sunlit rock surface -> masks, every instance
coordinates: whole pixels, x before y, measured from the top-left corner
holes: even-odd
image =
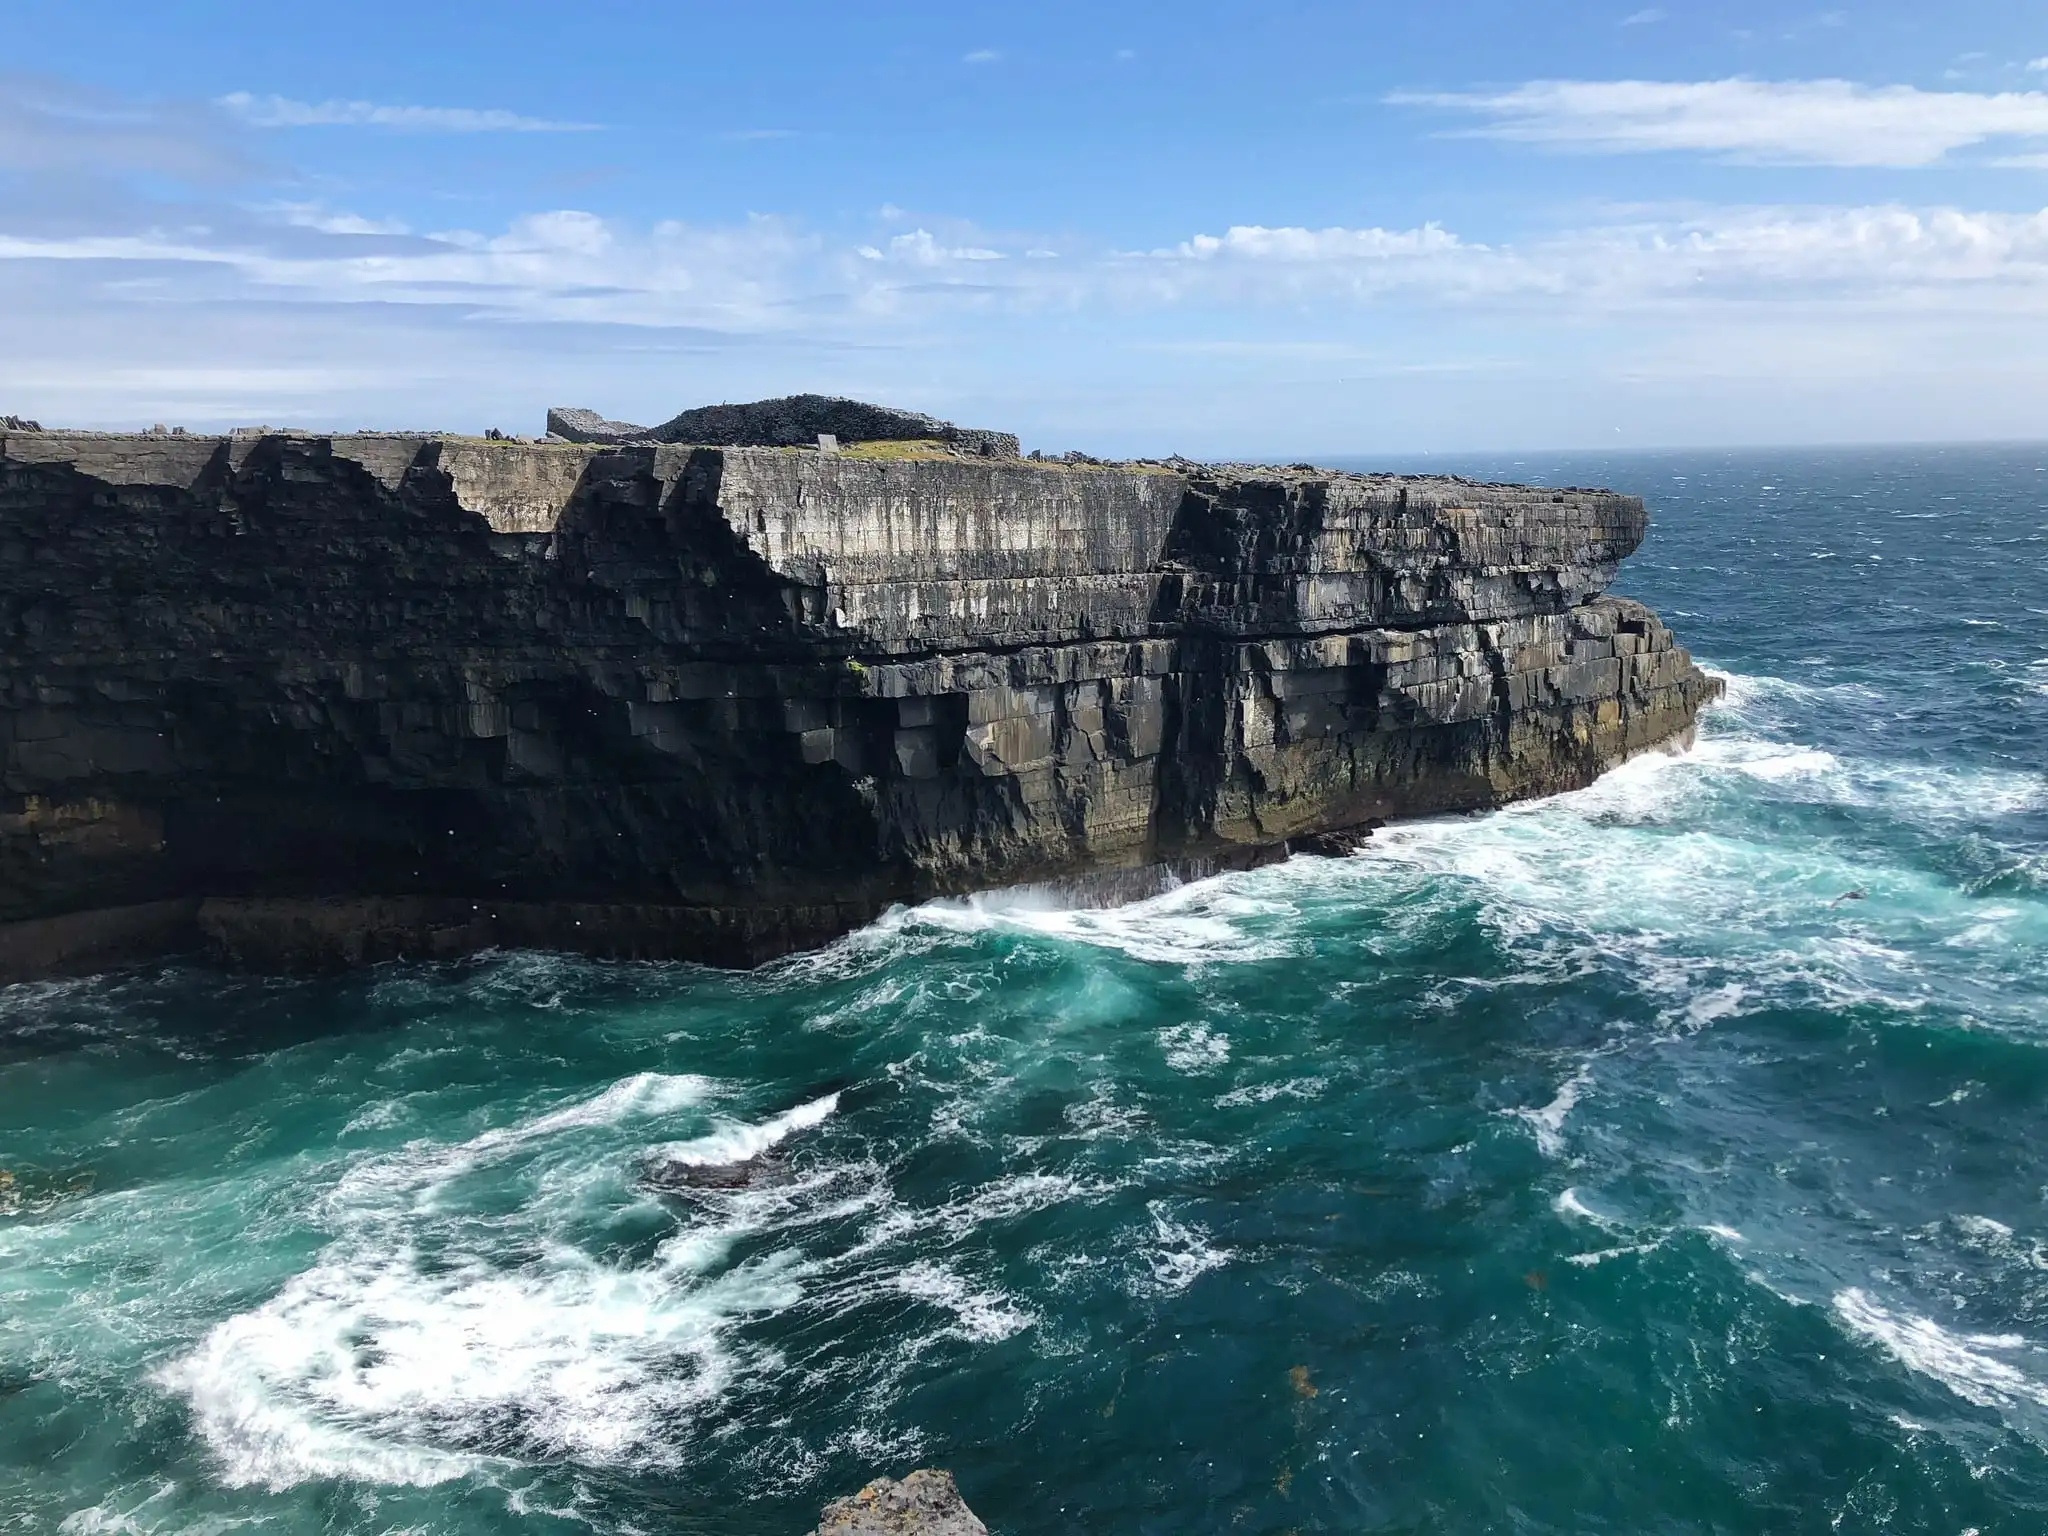
[[[1617,494],[1237,466],[1052,464],[938,447],[887,452],[494,441],[440,436],[114,435],[0,430],[0,978],[85,967],[188,945],[252,965],[302,967],[515,943],[744,965],[832,938],[897,900],[1163,862],[1242,864],[1390,818],[1495,804],[1581,785],[1630,754],[1685,738],[1715,686],[1642,605],[1601,594],[1646,527],[1641,501]]]

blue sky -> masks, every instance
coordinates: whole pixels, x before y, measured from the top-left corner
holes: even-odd
[[[7,0],[8,73],[0,74],[0,408],[73,424],[408,426],[534,431],[551,402],[652,422],[693,403],[814,389],[901,402],[1060,450],[1266,455],[2048,436],[2048,4],[1395,4],[704,5],[158,4]]]

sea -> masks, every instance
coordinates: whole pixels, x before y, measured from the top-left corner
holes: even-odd
[[[996,1533],[2024,1533],[2048,1532],[2048,446],[1436,457],[1386,466],[1643,493],[1654,524],[1615,588],[1650,602],[1727,687],[1688,753],[1638,758],[1586,790],[1494,812],[1386,827],[1362,851],[1196,881],[1113,910],[1005,893],[893,911],[836,944],[746,973],[509,952],[294,982],[164,964],[0,993],[0,1532],[794,1535],[874,1475],[943,1466]],[[646,1172],[756,1158],[746,1187],[651,1187]]]

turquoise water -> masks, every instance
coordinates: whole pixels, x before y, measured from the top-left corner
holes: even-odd
[[[1476,473],[1644,490],[1658,522],[1620,586],[1652,602],[1731,687],[1691,756],[1637,761],[1584,792],[1498,814],[1389,828],[1355,859],[1300,859],[1104,912],[1003,897],[898,912],[827,950],[744,975],[509,953],[295,984],[172,967],[0,992],[0,1420],[0,1529],[42,1532],[795,1532],[874,1472],[943,1464],[998,1532],[2041,1532],[2048,1508],[2048,449],[1492,460]],[[639,1177],[650,1153],[712,1161],[769,1150],[777,1176],[753,1188],[656,1194]]]

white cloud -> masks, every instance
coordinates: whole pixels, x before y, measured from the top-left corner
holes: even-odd
[[[1396,93],[1390,102],[1475,114],[1491,122],[1465,134],[1581,152],[1696,151],[1753,163],[1905,167],[1934,165],[1955,151],[2002,139],[2048,139],[2048,93],[1926,92],[1910,86],[1873,87],[1841,80],[1772,82],[1736,78],[1697,82],[1539,80],[1499,93]]]
[[[2026,67],[2031,71],[2048,72],[2048,55],[2029,61]]]
[[[1003,57],[999,50],[983,48],[970,51],[963,56],[963,62],[972,65],[983,65],[997,62]]]
[[[276,95],[257,96],[247,92],[235,92],[217,99],[216,105],[254,128],[287,128],[332,126],[371,126],[409,132],[458,133],[499,132],[592,132],[599,125],[530,118],[507,110],[377,104],[359,100],[298,101]]]
[[[1652,7],[1636,11],[1622,18],[1620,26],[1633,26],[1657,23],[1666,19],[1666,12],[1660,8]]]
[[[719,224],[631,221],[557,207],[482,229],[425,231],[385,209],[303,201],[306,182],[256,171],[239,154],[255,131],[213,106],[182,111],[0,79],[0,171],[34,196],[0,196],[0,350],[15,409],[61,421],[532,426],[550,401],[582,397],[628,419],[650,419],[696,395],[742,398],[819,387],[1025,427],[1067,413],[1052,443],[1104,447],[1204,449],[1210,427],[1253,451],[1285,439],[1305,450],[1360,444],[1354,432],[1569,439],[1586,400],[1626,421],[1653,376],[1683,432],[1866,435],[1884,430],[2020,433],[2048,402],[2048,214],[1902,206],[1639,207],[1538,237],[1484,239],[1435,223],[1301,227],[1221,220],[1164,237],[1153,250],[1117,250],[1075,228],[998,233],[890,206],[868,216],[864,237],[768,215]],[[1798,379],[1811,386],[1806,416],[1783,409]],[[185,182],[183,202],[160,200],[164,177]],[[199,190],[207,178],[237,187],[233,196]]]
[[[1463,248],[1459,238],[1432,222],[1414,230],[1390,231],[1379,227],[1356,229],[1338,227],[1319,230],[1292,227],[1232,226],[1221,236],[1197,234],[1165,254],[1201,261],[1235,258],[1275,261],[1321,263],[1446,254]]]
[[[331,235],[374,235],[401,236],[410,233],[408,226],[396,219],[373,220],[354,213],[328,211],[322,205],[311,203],[280,203],[273,209],[286,224]]]
[[[1818,301],[1854,305],[1909,297],[1917,306],[1946,293],[1967,303],[2024,303],[2031,308],[2048,303],[2048,212],[2022,214],[1881,205],[1851,208],[1725,210],[1672,224],[1653,224],[1597,232],[1591,240],[1611,253],[1616,282],[1654,289],[1684,282],[1710,283],[1717,295],[1790,298],[1809,308]]]
[[[933,267],[956,261],[980,262],[1005,260],[1005,253],[987,247],[942,245],[929,231],[920,228],[911,232],[893,237],[885,249],[866,244],[857,248],[857,254],[869,261],[906,263],[924,267]]]
[[[156,227],[57,235],[0,228],[0,296],[24,263],[78,272],[75,303],[137,288],[164,298],[399,304],[519,321],[697,328],[764,336],[801,330],[871,345],[922,327],[943,330],[962,314],[1084,310],[1102,318],[1145,311],[1258,309],[1308,303],[1334,314],[1397,301],[1404,314],[1421,307],[1659,317],[1678,307],[1783,305],[1790,309],[2048,312],[2048,215],[1901,206],[1661,210],[1513,244],[1471,242],[1433,222],[1408,229],[1239,225],[1147,252],[1052,250],[1024,240],[1009,249],[966,231],[944,240],[921,227],[874,245],[835,241],[786,219],[758,215],[736,225],[635,225],[572,209],[524,215],[496,234],[458,230],[416,235],[399,223],[313,205],[281,204],[225,227]]]

